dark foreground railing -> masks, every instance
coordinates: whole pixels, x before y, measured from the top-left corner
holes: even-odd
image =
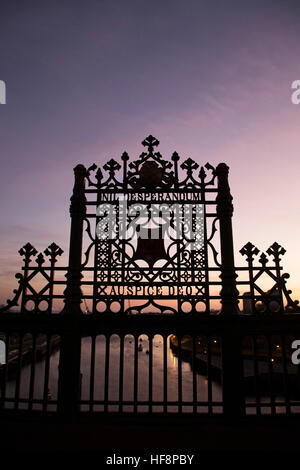
[[[49,413],[70,414],[97,412],[101,414],[110,413],[142,414],[163,413],[223,414],[236,417],[248,414],[295,414],[300,412],[300,385],[299,366],[292,364],[292,341],[300,337],[300,319],[294,315],[287,315],[283,318],[259,318],[245,315],[229,318],[219,316],[184,318],[153,316],[107,319],[94,316],[83,316],[77,319],[71,319],[58,315],[33,317],[29,315],[2,314],[0,328],[1,337],[5,337],[7,348],[7,363],[1,366],[1,409],[7,413],[21,410],[45,414]],[[69,355],[70,344],[79,346],[79,354]],[[69,378],[71,374],[73,379],[72,388]],[[75,369],[78,373],[74,382]]]

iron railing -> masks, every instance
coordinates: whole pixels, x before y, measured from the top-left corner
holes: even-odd
[[[189,319],[174,318],[166,322],[156,316],[121,319],[99,319],[95,316],[84,316],[71,322],[69,318],[56,315],[50,317],[19,314],[3,314],[1,321],[1,335],[6,339],[8,360],[1,368],[1,408],[5,410],[25,410],[45,413],[54,412],[64,413],[73,402],[75,412],[124,413],[173,413],[214,414],[218,413],[242,415],[251,414],[294,414],[300,412],[300,384],[299,367],[291,362],[292,342],[300,335],[300,319],[291,314],[283,318],[260,318],[241,316],[230,318],[214,316]],[[78,377],[78,389],[69,390],[68,394],[64,394],[65,365],[59,359],[63,350],[69,347],[68,341],[79,345],[81,359]],[[72,324],[73,332],[68,331]]]

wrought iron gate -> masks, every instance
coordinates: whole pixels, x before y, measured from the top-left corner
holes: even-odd
[[[16,275],[19,285],[14,298],[1,308],[0,331],[7,342],[7,363],[1,366],[1,408],[25,408],[31,412],[36,406],[45,412],[76,413],[80,410],[110,412],[154,412],[185,411],[242,415],[253,408],[259,415],[264,409],[276,414],[278,407],[288,414],[300,410],[297,367],[291,364],[291,344],[300,332],[298,301],[292,301],[280,263],[284,249],[276,242],[254,262],[260,251],[249,242],[241,250],[249,265],[245,267],[235,267],[232,231],[233,204],[228,181],[228,166],[222,162],[215,168],[208,163],[203,166],[189,158],[181,163],[179,155],[175,151],[169,162],[156,150],[160,142],[150,134],[142,143],[147,150],[132,162],[124,151],[121,164],[111,159],[100,169],[95,164],[87,169],[81,164],[75,167],[75,183],[70,207],[71,227],[68,267],[57,266],[57,261],[63,252],[54,242],[39,255],[29,242],[19,252],[24,258],[23,272]],[[153,397],[153,381],[155,370],[154,337],[161,334],[162,398]],[[132,395],[130,399],[124,397],[124,374],[125,348],[128,335],[132,335]],[[113,334],[118,336],[118,378],[117,395],[111,399],[109,383],[112,372],[110,354]],[[57,397],[49,397],[49,375],[51,371],[51,354],[57,344],[60,350]],[[172,347],[177,369],[177,393],[175,398],[168,395],[168,349]],[[89,349],[87,398],[83,398],[82,381],[82,338],[88,338]],[[42,393],[39,399],[35,397],[35,368],[39,349],[45,355]],[[100,399],[95,396],[95,386],[98,349],[102,351],[103,393]],[[183,362],[186,358],[191,364],[189,400],[183,397]],[[139,340],[142,334],[147,344],[147,367],[142,376],[139,358]],[[30,364],[27,398],[20,397],[23,361]],[[8,397],[6,391],[10,368],[14,368],[15,384],[13,396]],[[139,382],[147,381],[147,396],[139,399]],[[207,383],[205,398],[199,388],[200,374]],[[214,381],[220,382],[220,394],[214,398]],[[267,376],[269,401],[264,398],[265,375]],[[247,399],[246,386],[254,389],[254,398]],[[265,289],[263,281],[266,277],[272,282],[271,288]],[[65,303],[58,313],[58,301]],[[276,368],[276,360],[280,365],[280,375]],[[265,372],[260,372],[263,362]]]

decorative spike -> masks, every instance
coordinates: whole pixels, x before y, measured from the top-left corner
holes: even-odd
[[[37,254],[37,250],[35,249],[33,245],[32,246],[29,242],[25,245],[18,251],[21,256],[24,256],[24,261],[26,261],[30,262],[30,259],[31,257],[36,255]]]
[[[36,261],[39,267],[43,266],[42,265],[45,261],[45,259],[42,253],[39,253],[39,254],[36,259]]]
[[[200,178],[203,183],[206,177],[206,174],[203,166],[202,165],[199,173],[199,178]]]
[[[113,159],[112,159],[109,161],[103,166],[104,170],[109,171],[110,174],[113,175],[114,175],[115,172],[121,168],[120,164]]]
[[[130,168],[136,171],[138,171],[139,166],[139,162],[135,161],[134,162],[130,162],[129,167]],[[143,155],[146,156],[146,154]]]
[[[129,156],[127,152],[123,152],[122,156],[121,157],[122,160],[124,161],[128,161],[129,160]]]
[[[142,141],[142,145],[146,147],[148,147],[148,153],[152,154],[155,146],[158,146],[160,142],[154,136],[150,135]]]
[[[188,176],[191,176],[193,172],[193,170],[196,170],[199,166],[195,161],[190,158],[186,159],[181,165],[181,168],[187,171]]]
[[[57,257],[62,255],[63,253],[63,251],[57,244],[53,242],[44,250],[44,254],[45,252],[46,256],[49,256],[52,261],[56,261],[56,259]]]
[[[268,262],[268,258],[265,253],[262,253],[259,259],[259,262],[263,265],[261,266],[266,266],[266,265]]]
[[[253,261],[254,257],[255,256],[261,251],[250,242],[248,242],[248,243],[244,245],[240,251],[240,252],[242,255],[247,257],[247,261],[249,262]]]
[[[276,242],[275,242],[268,248],[267,252],[269,255],[273,255],[275,261],[279,262],[280,260],[279,256],[282,255],[284,255],[286,252],[287,251]]]
[[[174,153],[173,151],[172,158],[171,156],[172,161],[177,162],[175,161],[179,161],[180,158],[178,153],[175,151]]]
[[[98,182],[98,183],[103,179],[103,175],[101,170],[99,167],[96,173],[95,177]]]

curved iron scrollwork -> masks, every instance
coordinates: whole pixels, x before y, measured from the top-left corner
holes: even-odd
[[[179,167],[180,156],[174,151],[170,161],[165,160],[157,149],[160,141],[150,134],[141,144],[148,150],[141,153],[138,159],[130,162],[127,152],[122,153],[123,172],[119,163],[111,159],[100,169],[94,164],[87,169],[88,193],[96,196],[94,204],[101,209],[95,214],[86,215],[87,226],[86,230],[89,240],[82,266],[83,275],[90,265],[92,249],[94,249],[94,280],[84,282],[93,286],[92,309],[93,313],[143,313],[147,311],[154,313],[179,313],[184,314],[196,311],[210,311],[211,284],[208,263],[208,246],[212,251],[214,261],[218,270],[217,251],[212,242],[217,227],[214,221],[209,238],[207,220],[216,218],[215,199],[205,197],[209,193],[218,193],[215,184],[216,172],[214,167],[208,163],[201,167],[189,157]],[[91,222],[94,218],[96,237],[92,235]],[[96,181],[92,181],[91,173],[96,171]],[[109,239],[108,232],[113,232],[114,236]],[[198,179],[194,173],[199,169]],[[187,218],[191,222],[188,229]],[[87,299],[92,296],[82,294]],[[214,210],[209,213],[208,208]]]
[[[19,305],[21,312],[53,313],[56,299],[64,300],[68,313],[76,306],[77,313],[81,314],[80,303],[84,301],[87,312],[115,315],[152,313],[181,315],[211,313],[222,305],[222,314],[238,313],[238,299],[242,300],[244,312],[250,314],[280,314],[300,311],[297,301],[293,301],[286,286],[288,274],[282,274],[281,257],[286,251],[276,242],[264,253],[249,242],[240,251],[247,261],[247,268],[234,267],[231,222],[233,208],[228,179],[228,166],[223,162],[215,168],[207,162],[203,167],[189,157],[180,164],[180,157],[176,151],[172,155],[170,161],[164,159],[158,150],[159,140],[150,135],[141,143],[146,149],[137,160],[131,161],[127,152],[123,152],[120,163],[112,158],[100,168],[94,163],[87,169],[81,164],[75,168],[75,183],[71,200],[71,228],[70,267],[57,267],[56,262],[63,252],[54,242],[40,254],[29,242],[18,251],[24,262],[21,273],[16,274],[19,286],[13,291],[15,295],[0,311],[4,312]],[[238,271],[247,272],[248,281],[236,281]],[[58,272],[67,271],[66,280],[57,280],[54,274]],[[248,292],[240,294],[235,287],[247,286]],[[82,250],[84,221],[87,243]],[[57,293],[55,289],[67,285],[64,293]],[[271,288],[266,288],[266,278],[271,282]],[[258,265],[253,264],[259,254]]]
[[[123,152],[121,158],[123,162],[123,174],[121,179],[120,176],[121,165],[115,159],[110,159],[102,168],[107,176],[105,180],[102,171],[96,164],[91,165],[87,171],[87,178],[89,187],[95,187],[101,190],[109,189],[114,190],[132,188],[137,190],[144,189],[154,190],[159,188],[164,189],[169,189],[175,187],[185,189],[192,188],[204,188],[208,186],[214,186],[216,175],[215,168],[208,163],[201,167],[198,175],[198,179],[195,178],[195,172],[199,167],[198,163],[189,158],[182,163],[180,167],[185,175],[182,180],[179,179],[178,170],[178,162],[180,158],[177,152],[174,152],[171,158],[172,162],[165,160],[160,153],[153,150],[160,144],[159,140],[150,135],[142,141],[142,145],[147,147],[147,152],[142,152],[138,159],[127,164],[129,157],[127,152]],[[96,181],[92,181],[90,174],[96,170],[95,177]],[[211,172],[211,177],[207,181],[207,174],[205,169]]]
[[[148,148],[148,152],[143,152],[138,160],[130,163],[129,168],[133,171],[128,171],[127,176],[127,181],[128,185],[135,189],[139,189],[143,188],[150,189],[154,189],[159,187],[164,188],[171,188],[174,183],[174,171],[169,171],[173,164],[164,160],[159,152],[154,152],[154,147],[158,146],[159,142],[157,139],[150,135],[141,144]]]
[[[0,313],[10,310],[11,308],[19,305],[19,299],[22,293],[23,288],[24,284],[23,280],[24,280],[23,276],[20,272],[15,274],[16,279],[18,279],[18,284],[19,284],[18,288],[13,290],[14,295],[13,299],[7,299],[6,303],[7,304],[1,307],[0,308]]]

